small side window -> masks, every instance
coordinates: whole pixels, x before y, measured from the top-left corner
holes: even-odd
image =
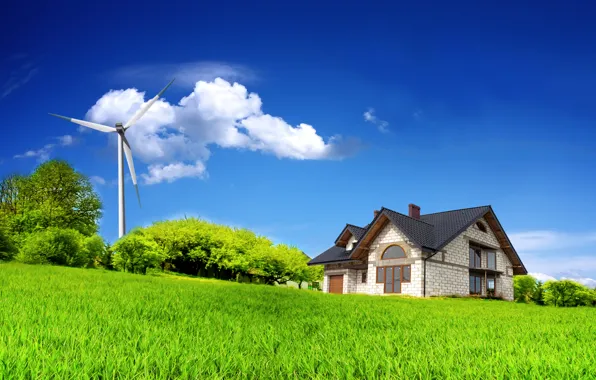
[[[363,272],[361,276],[361,281],[362,283],[366,283],[367,281],[367,273],[365,272]]]
[[[377,267],[377,274],[376,283],[384,283],[384,267]]]

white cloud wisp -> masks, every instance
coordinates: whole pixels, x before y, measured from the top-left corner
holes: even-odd
[[[377,126],[379,131],[383,133],[387,133],[389,131],[388,129],[389,123],[386,121],[378,119],[379,118],[375,115],[375,111],[373,108],[369,108],[368,110],[364,112],[363,116],[365,121],[373,124]]]
[[[22,154],[14,155],[14,158],[20,159],[21,158],[37,158],[39,162],[43,162],[48,160],[51,154],[57,145],[60,146],[70,146],[75,142],[74,138],[70,135],[56,137],[58,144],[47,144],[43,147],[39,149],[35,150],[29,150]]]

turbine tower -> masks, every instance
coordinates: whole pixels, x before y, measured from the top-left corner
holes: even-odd
[[[124,185],[124,170],[123,153],[125,155],[139,204],[141,206],[140,198],[138,189],[131,148],[129,143],[125,135],[126,130],[136,123],[161,96],[174,81],[174,79],[153,98],[140,108],[126,124],[116,123],[114,127],[107,126],[82,120],[67,117],[50,113],[50,115],[61,118],[79,125],[107,133],[118,133],[118,174],[119,226],[119,239],[123,236],[126,230],[125,223],[125,208]]]

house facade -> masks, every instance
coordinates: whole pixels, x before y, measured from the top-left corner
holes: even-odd
[[[477,295],[481,296],[496,295],[513,301],[513,276],[528,273],[498,220],[491,206],[486,206],[422,215],[418,206],[410,204],[408,216],[385,208],[375,212],[372,222],[363,227],[347,224],[335,241],[335,245],[310,261],[308,265],[324,265],[323,291],[331,293],[402,294],[417,296]]]

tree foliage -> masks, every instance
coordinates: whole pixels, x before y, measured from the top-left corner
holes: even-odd
[[[531,302],[537,290],[537,280],[533,277],[529,275],[514,276],[514,297],[515,301],[520,302],[527,303]]]
[[[548,281],[543,285],[544,291],[544,303],[547,305],[551,305],[561,307],[588,306],[592,306],[595,300],[595,292],[580,284],[574,281],[564,279],[566,280],[552,281]]]
[[[187,274],[235,280],[246,278],[250,281],[272,284],[276,283],[283,284],[292,281],[299,283],[316,281],[322,278],[322,267],[308,267],[307,262],[311,259],[297,248],[282,244],[274,245],[271,241],[248,230],[219,225],[195,218],[184,219],[158,222],[146,228],[139,229],[118,241],[114,246],[114,265],[117,269],[143,273],[150,267]],[[148,264],[140,269],[133,269],[135,260],[143,260]]]
[[[93,265],[93,260],[92,253],[86,248],[86,237],[76,230],[51,227],[46,230],[32,233],[25,239],[18,255],[19,261],[32,264],[50,264],[79,267],[88,267]]]
[[[4,220],[9,233],[18,237],[17,241],[21,242],[23,235],[41,231],[52,227],[75,230],[86,236],[90,236],[96,233],[98,229],[98,221],[101,216],[101,202],[87,177],[73,169],[67,162],[59,160],[53,160],[40,164],[29,176],[13,175],[8,176],[0,182],[0,218]]]
[[[163,257],[156,244],[142,229],[137,229],[132,231],[116,242],[114,246],[115,253],[113,259],[113,263],[114,267],[120,270],[128,272],[145,274],[148,268],[156,267],[163,261]]]

